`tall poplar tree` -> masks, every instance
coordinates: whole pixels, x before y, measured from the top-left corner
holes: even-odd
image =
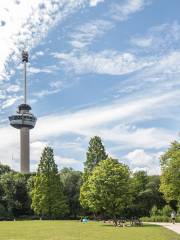
[[[94,136],[94,137],[90,139],[88,150],[86,154],[86,161],[84,162],[84,166],[83,183],[80,189],[80,202],[84,209],[90,209],[88,204],[86,195],[89,191],[89,187],[88,180],[89,178],[92,174],[95,167],[103,160],[107,159],[108,157],[108,156],[105,151],[105,148],[100,137],[98,136]]]
[[[85,171],[88,175],[91,174],[95,166],[102,160],[103,160],[107,159],[108,155],[106,154],[104,144],[103,146],[102,141],[100,137],[98,136],[94,136],[94,137],[90,139],[88,150],[86,156],[86,161],[84,163]]]
[[[63,194],[62,183],[60,182],[60,178],[59,178],[57,165],[55,163],[54,158],[53,149],[49,147],[45,147],[41,157],[40,163],[39,164],[37,173],[33,180],[32,187],[32,189],[30,193],[32,199],[32,203],[31,206],[35,213],[41,216],[45,216],[50,218],[57,217],[64,215],[68,211],[67,206],[64,195]]]

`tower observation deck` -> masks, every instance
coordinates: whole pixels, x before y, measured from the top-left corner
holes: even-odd
[[[20,169],[22,173],[29,173],[30,169],[30,159],[29,134],[29,130],[34,128],[37,120],[35,116],[30,112],[31,108],[31,106],[27,104],[27,79],[26,75],[27,71],[26,69],[26,65],[28,61],[28,52],[24,51],[22,53],[22,62],[24,65],[24,103],[18,106],[18,108],[17,113],[11,116],[9,116],[10,125],[15,128],[20,130]]]

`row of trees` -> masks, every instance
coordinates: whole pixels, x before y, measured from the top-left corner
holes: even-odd
[[[53,151],[50,147],[46,147],[43,152],[37,173],[28,174],[24,174],[18,173],[12,170],[8,166],[0,165],[0,219],[9,218],[35,218],[39,217],[54,218],[60,218],[64,217],[69,218],[76,218],[80,214],[79,191],[81,183],[82,175],[81,171],[76,171],[70,168],[63,168],[59,173],[53,157]]]
[[[107,154],[100,137],[94,136],[90,141],[84,166],[84,173],[68,168],[64,168],[59,172],[54,160],[53,149],[47,146],[43,151],[37,172],[32,174],[21,174],[13,171],[7,166],[0,165],[0,216],[7,217],[19,217],[24,215],[28,216],[36,215],[41,217],[54,218],[76,218],[82,215],[89,214],[99,216],[106,218],[113,217],[115,223],[118,216],[130,217],[133,216],[147,216],[152,212],[151,209],[156,205],[158,209],[162,209],[168,202],[176,211],[180,198],[180,192],[179,188],[180,180],[180,143],[174,142],[164,155],[161,158],[162,176],[148,176],[146,172],[140,171],[133,174],[127,166],[116,159],[110,158]]]

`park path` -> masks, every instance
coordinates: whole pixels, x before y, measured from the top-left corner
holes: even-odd
[[[179,234],[180,234],[180,223],[176,223],[174,224],[170,223],[166,223],[152,222],[148,222],[148,224],[159,225],[169,229]]]

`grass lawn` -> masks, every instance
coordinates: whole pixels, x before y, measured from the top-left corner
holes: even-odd
[[[142,227],[126,227],[122,228],[110,226],[102,223],[95,223],[91,222],[87,223],[87,224],[75,221],[18,221],[14,222],[0,222],[0,239],[4,240],[8,239],[9,240],[180,240],[180,236],[170,231],[158,226],[153,226],[149,225]]]

